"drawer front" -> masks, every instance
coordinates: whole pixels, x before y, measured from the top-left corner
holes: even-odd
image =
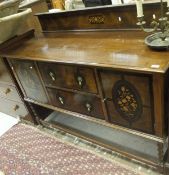
[[[148,75],[131,74],[127,73],[120,72],[106,71],[101,71],[100,74],[101,81],[103,89],[103,93],[106,100],[106,105],[110,120],[113,123],[128,127],[129,128],[138,130],[143,131],[147,133],[153,133],[154,124],[153,113],[153,96],[152,92],[153,92],[151,85],[152,81],[150,76]]]
[[[10,76],[10,74],[7,69],[1,57],[0,59],[0,82],[1,82],[9,84],[14,84]]]
[[[1,98],[0,101],[0,112],[16,117],[27,117],[29,114],[27,109],[26,108],[23,103],[20,103],[6,99]]]
[[[46,85],[50,85],[58,87],[68,88],[77,90],[84,91],[97,94],[97,88],[95,79],[94,72],[92,69],[88,68],[80,67],[65,65],[55,64],[43,63],[39,63],[39,68],[42,75],[42,77]]]
[[[104,119],[104,115],[102,109],[101,100],[98,98],[94,96],[90,95],[83,95],[76,93],[68,92],[54,89],[48,88],[47,89],[48,93],[51,100],[52,105],[61,108],[66,109],[71,111],[76,112],[87,115],[97,118]]]
[[[20,82],[22,86],[27,97],[40,102],[47,103],[48,101],[45,92],[41,83],[35,66],[33,61],[25,61],[15,60],[11,60],[12,64]]]
[[[11,100],[17,101],[21,103],[22,103],[22,101],[18,93],[18,92],[15,87],[7,85],[1,84],[0,85],[0,96]]]

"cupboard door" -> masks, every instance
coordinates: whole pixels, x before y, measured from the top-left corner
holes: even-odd
[[[100,74],[101,81],[103,89],[103,93],[106,100],[106,105],[109,117],[110,122],[113,123],[130,128],[130,129],[134,129],[148,133],[152,134],[154,133],[153,106],[152,80],[150,75],[138,74],[124,72],[106,71],[101,71]]]
[[[33,61],[25,61],[17,60],[13,60],[11,61],[15,71],[22,86],[26,96],[27,97],[40,102],[47,103],[48,101],[45,92],[43,88],[40,80],[35,66]]]

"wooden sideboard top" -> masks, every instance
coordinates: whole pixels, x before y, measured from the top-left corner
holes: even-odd
[[[17,41],[19,46],[11,47],[0,52],[0,55],[4,57],[13,58],[44,61],[62,63],[76,64],[108,68],[113,68],[134,71],[138,71],[150,73],[156,72],[161,73],[165,73],[169,66],[169,52],[165,51],[161,52],[154,51],[149,49],[144,43],[144,36],[143,32],[137,31],[123,31],[117,32],[113,31],[101,32],[102,31],[94,32],[84,32],[60,32],[53,34],[48,34],[48,36],[40,38],[34,38],[23,41]]]

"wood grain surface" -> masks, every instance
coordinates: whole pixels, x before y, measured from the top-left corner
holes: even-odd
[[[0,55],[5,57],[12,58],[24,59],[33,60],[46,61],[66,64],[67,63],[72,64],[93,66],[97,67],[112,68],[123,70],[139,71],[152,73],[153,72],[165,73],[168,68],[169,60],[169,54],[167,51],[159,52],[151,50],[144,44],[144,40],[145,36],[142,32],[137,31],[111,32],[94,32],[73,32],[55,33],[54,36],[50,35],[38,39],[34,38],[20,43],[20,47],[12,47],[1,52],[0,51]]]

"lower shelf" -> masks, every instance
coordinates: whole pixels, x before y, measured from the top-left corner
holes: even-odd
[[[128,154],[133,155],[136,159],[145,160],[145,162],[151,162],[155,164],[159,164],[161,163],[164,156],[164,152],[163,147],[164,147],[164,143],[158,142],[157,141],[142,137],[116,129],[110,128],[112,127],[107,127],[103,125],[70,115],[61,113],[59,112],[53,112],[44,120],[44,124],[45,123],[59,126],[66,129],[66,131],[67,131],[76,135],[81,135],[87,138],[90,138],[90,140],[96,141],[103,144],[108,146],[110,148],[111,146],[113,150],[122,150],[118,152],[125,152]]]

